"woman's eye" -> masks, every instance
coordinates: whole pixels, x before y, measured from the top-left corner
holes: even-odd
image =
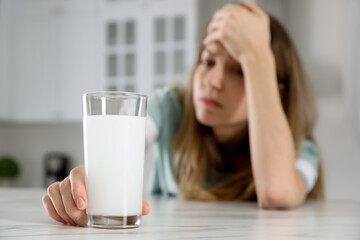
[[[208,60],[202,60],[201,62],[201,66],[202,65],[206,67],[210,67],[214,65],[215,64],[214,61]]]

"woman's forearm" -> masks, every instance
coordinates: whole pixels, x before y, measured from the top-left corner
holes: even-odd
[[[270,49],[264,48],[263,50],[241,59],[244,73],[247,98],[249,126],[249,132],[252,167],[259,204],[261,207],[270,208],[287,208],[296,206],[303,202],[305,195],[305,185],[300,175],[295,169],[295,147],[290,128],[284,112],[282,108],[281,103],[276,76],[276,70],[274,57]]]

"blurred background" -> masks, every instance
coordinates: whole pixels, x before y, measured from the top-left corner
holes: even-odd
[[[18,187],[44,187],[69,173],[70,169],[83,163],[82,115],[81,104],[83,92],[102,90],[118,90],[135,91],[149,94],[156,88],[168,82],[185,85],[192,67],[198,47],[214,11],[226,3],[236,1],[214,0],[0,0],[0,179],[13,179],[9,184],[7,180],[0,184]],[[360,41],[360,0],[257,0],[258,4],[282,22],[294,40],[317,94],[320,116],[316,133],[322,151],[325,174],[326,194],[327,199],[360,199],[360,191],[356,190],[360,180],[360,49],[357,45]],[[151,158],[149,154],[146,160],[145,183],[151,168]]]

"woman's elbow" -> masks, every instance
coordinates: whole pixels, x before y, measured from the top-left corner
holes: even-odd
[[[258,204],[260,208],[269,209],[290,209],[296,207],[302,203],[304,199],[300,199],[297,197],[295,197],[296,194],[284,187],[273,187],[265,190],[261,197],[258,200]]]

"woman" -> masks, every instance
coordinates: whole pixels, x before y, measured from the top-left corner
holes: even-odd
[[[147,144],[155,143],[155,169],[151,184],[151,191],[165,194],[178,195],[188,199],[215,200],[256,200],[260,208],[292,208],[298,206],[307,198],[323,198],[323,190],[319,155],[313,133],[316,119],[315,103],[311,89],[293,44],[283,28],[274,18],[270,17],[254,4],[243,3],[239,5],[226,5],[215,13],[207,29],[207,35],[200,50],[189,85],[185,93],[168,87],[155,92],[149,99]],[[69,177],[60,182],[52,184],[43,198],[44,207],[52,218],[65,224],[86,225],[85,211],[87,200],[84,178],[84,167],[80,166],[72,170]],[[143,214],[149,213],[151,207],[144,201]]]

